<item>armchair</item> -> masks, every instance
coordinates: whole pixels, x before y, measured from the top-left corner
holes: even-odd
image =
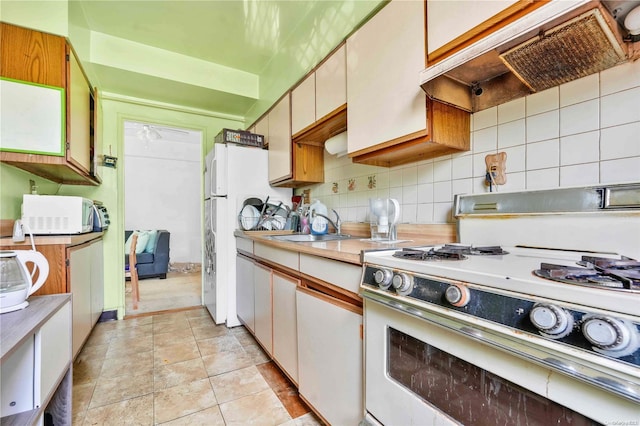
[[[136,255],[137,259],[137,273],[139,279],[150,278],[156,278],[165,279],[169,266],[169,253],[170,233],[166,230],[158,230],[158,234],[155,246],[152,251],[144,251]],[[133,232],[130,230],[125,230],[125,242]],[[125,265],[129,264],[129,254],[125,254]]]

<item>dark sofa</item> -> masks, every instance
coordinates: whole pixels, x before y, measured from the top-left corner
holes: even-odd
[[[169,251],[170,233],[166,230],[158,230],[158,235],[155,249],[152,253],[144,252],[136,255],[137,261],[137,270],[139,279],[148,278],[156,278],[165,279],[168,271],[169,263]],[[125,242],[133,232],[130,230],[125,230]],[[129,260],[129,256],[125,253],[125,264],[128,268]]]

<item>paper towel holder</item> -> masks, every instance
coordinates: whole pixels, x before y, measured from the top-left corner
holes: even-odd
[[[347,133],[348,132],[344,131],[326,140],[324,146],[326,151],[330,154],[335,155],[338,157],[344,157],[347,153]]]

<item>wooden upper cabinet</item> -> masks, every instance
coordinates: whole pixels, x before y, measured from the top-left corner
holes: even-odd
[[[3,134],[9,134],[16,139],[10,144],[5,144],[0,156],[1,161],[55,182],[70,184],[85,184],[96,185],[101,182],[97,172],[97,153],[94,138],[98,120],[93,91],[72,48],[63,37],[48,34],[7,24],[1,23],[0,77],[14,81],[6,81],[20,93],[39,91],[45,96],[55,87],[63,89],[63,94],[57,103],[48,102],[52,106],[43,107],[44,97],[16,95],[23,103],[22,108],[35,116],[3,124]],[[35,122],[54,127],[59,122],[63,129],[43,135],[34,131],[30,124]]]
[[[418,82],[418,74],[425,66],[425,2],[393,0],[347,40],[347,87],[348,153],[354,162],[388,167],[467,150],[470,146],[470,118],[469,113],[427,99]],[[445,131],[438,132],[442,125]]]
[[[66,65],[64,60],[66,53],[66,43],[65,38],[7,24],[0,23],[0,45],[1,49],[0,72],[3,77],[51,86],[66,87]]]
[[[499,0],[485,1],[464,0],[460,1],[426,1],[427,51],[427,65],[432,65],[493,32],[516,20],[548,2],[546,1],[518,0]]]

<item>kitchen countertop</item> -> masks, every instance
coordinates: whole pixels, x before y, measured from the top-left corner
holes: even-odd
[[[74,235],[34,235],[34,242],[36,246],[45,245],[65,245],[72,246],[81,244],[102,237],[105,232],[91,232],[87,233]],[[13,242],[11,237],[0,238],[0,247],[15,246],[26,246],[31,247],[31,237],[27,234],[24,242]]]
[[[358,236],[362,231],[362,226],[353,226],[356,232],[343,228],[342,232],[353,235],[351,239],[327,241],[307,242],[292,242],[270,239],[272,235],[286,234],[286,230],[282,232],[272,231],[248,231],[236,230],[234,236],[242,238],[247,238],[260,243],[278,248],[332,259],[359,265],[362,264],[362,251],[385,250],[396,248],[441,244],[455,241],[455,225],[449,224],[443,225],[427,225],[401,226],[398,232],[400,240],[396,243],[387,243],[373,242],[365,236]],[[365,223],[367,232],[369,225]]]

